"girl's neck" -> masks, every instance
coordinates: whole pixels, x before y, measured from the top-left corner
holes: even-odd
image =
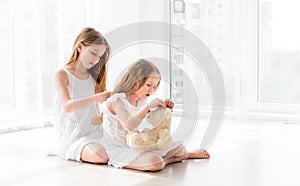
[[[78,58],[77,60],[74,64],[75,67],[77,72],[80,74],[86,74],[88,72],[86,68],[85,68],[79,60]]]
[[[88,72],[86,68],[84,68],[82,64],[78,61],[76,62],[71,64],[67,66],[70,71],[77,77],[81,79],[86,79],[88,76]]]
[[[128,94],[126,97],[129,103],[135,106],[137,106],[138,98],[139,97],[135,94]]]

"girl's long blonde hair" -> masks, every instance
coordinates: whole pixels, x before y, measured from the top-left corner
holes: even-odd
[[[74,44],[73,45],[72,53],[70,58],[65,66],[76,62],[78,58],[79,54],[78,50],[77,49],[78,45],[81,43],[85,46],[89,46],[93,44],[97,44],[104,45],[106,46],[106,50],[103,55],[100,59],[98,63],[88,70],[89,72],[95,80],[96,81],[95,92],[96,93],[102,92],[106,90],[107,67],[107,63],[109,59],[110,55],[110,47],[108,43],[101,33],[92,28],[87,27],[87,28],[82,29],[81,31],[75,40]]]
[[[161,79],[161,75],[158,69],[153,63],[148,61],[144,59],[139,59],[134,63],[130,66],[126,73],[123,76],[121,80],[117,85],[114,90],[113,93],[120,93],[131,94],[135,92],[141,88],[145,83],[146,80],[151,76],[156,76]],[[155,90],[156,92],[158,88],[160,83],[160,81],[159,79],[159,81],[156,87],[155,86]]]

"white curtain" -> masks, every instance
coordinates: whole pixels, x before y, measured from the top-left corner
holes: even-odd
[[[0,60],[1,67],[0,70],[0,85],[1,89],[0,96],[0,128],[11,128],[14,124],[21,125],[27,125],[25,121],[29,120],[28,125],[31,125],[36,118],[42,118],[36,122],[42,125],[49,120],[47,117],[51,115],[54,93],[53,84],[53,76],[56,69],[62,67],[68,60],[74,40],[82,28],[87,27],[93,27],[100,31],[104,34],[115,27],[123,24],[122,19],[127,23],[137,20],[138,5],[138,1],[124,2],[120,2],[116,0],[109,1],[87,0],[89,1],[73,0],[30,0],[26,1],[20,0],[2,0],[0,3],[0,33],[2,37],[1,41]],[[120,13],[124,15],[121,20],[117,13]]]

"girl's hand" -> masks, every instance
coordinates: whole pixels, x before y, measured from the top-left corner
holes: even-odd
[[[95,96],[96,99],[96,102],[103,102],[104,101],[112,95],[112,92],[110,91],[106,91],[96,94],[96,98]]]
[[[149,103],[150,108],[159,107],[164,107],[165,109],[166,106],[164,101],[158,98],[157,98],[153,100]]]
[[[165,102],[166,107],[172,109],[174,108],[174,102],[172,100],[168,99],[166,99]]]

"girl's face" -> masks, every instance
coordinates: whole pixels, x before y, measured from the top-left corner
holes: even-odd
[[[160,80],[160,79],[157,75],[155,76],[150,76],[150,77],[146,79],[145,84],[137,91],[135,93],[138,97],[139,99],[143,100],[147,98],[154,93],[155,89],[157,86]]]
[[[105,45],[95,44],[93,44],[89,46],[84,46],[84,45],[80,43],[78,47],[78,49],[80,52],[80,53],[79,57],[81,62],[84,67],[88,69],[92,67],[99,62],[100,58],[105,52],[107,48]]]

